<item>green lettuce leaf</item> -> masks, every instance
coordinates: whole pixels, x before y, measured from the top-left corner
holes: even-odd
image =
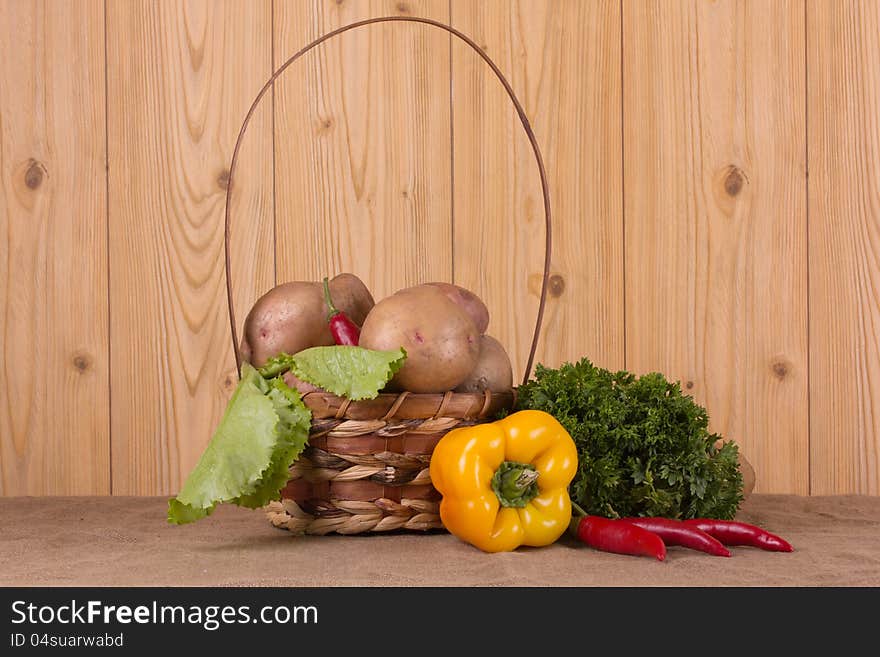
[[[292,357],[290,371],[302,380],[324,389],[334,394],[355,400],[375,398],[386,384],[403,365],[407,354],[403,348],[391,351],[382,351],[372,350],[357,346],[338,346],[314,347],[299,352]]]
[[[292,362],[293,356],[286,353],[281,353],[267,360],[265,364],[258,369],[259,374],[266,379],[273,378],[290,370]]]
[[[176,498],[169,499],[168,522],[175,524],[189,523],[210,515],[217,504],[226,502],[249,508],[259,508],[278,498],[289,477],[289,469],[305,448],[310,430],[311,414],[298,393],[283,381],[281,374],[289,369],[299,378],[336,394],[354,399],[374,398],[401,367],[406,356],[403,349],[385,352],[347,346],[309,348],[292,356],[283,354],[273,359],[258,371],[246,362],[242,368],[242,377],[210,442]]]
[[[281,354],[269,360],[259,371],[264,377],[277,375],[289,370],[301,380],[324,389],[334,394],[355,400],[375,398],[388,382],[402,367],[407,354],[403,348],[391,351],[378,351],[356,346],[338,346],[311,347],[293,355]]]
[[[301,400],[298,392],[286,385],[280,376],[269,381],[270,389],[266,395],[273,403],[279,419],[278,429],[279,440],[268,468],[263,472],[259,484],[253,493],[243,495],[233,501],[238,505],[250,508],[260,508],[278,498],[279,491],[288,483],[290,467],[300,455],[305,447],[308,439],[311,420],[311,413]]]
[[[176,498],[169,500],[168,521],[174,524],[193,522],[210,514],[218,503],[231,502],[252,508],[262,506],[276,498],[287,480],[288,469],[305,447],[308,437],[311,415],[296,391],[291,389],[279,378],[267,381],[252,367],[245,362],[242,369],[242,377],[210,442]]]

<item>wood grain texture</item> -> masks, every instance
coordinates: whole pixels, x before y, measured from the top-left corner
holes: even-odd
[[[0,273],[0,495],[66,495],[105,494],[109,492],[109,443],[106,213],[103,3],[88,0],[72,2],[0,2]]]
[[[429,26],[398,23],[369,26],[348,32],[324,44],[293,65],[275,85],[275,124],[278,281],[315,280],[346,271],[360,276],[377,300],[403,287],[432,280],[449,281],[452,273],[449,87],[449,49],[447,33]],[[315,38],[335,28],[367,18],[386,15],[412,15],[448,22],[448,0],[338,2],[331,0],[305,2],[278,0],[275,4],[275,66]]]
[[[503,71],[523,105],[536,134],[548,174],[553,215],[553,249],[550,286],[536,361],[551,367],[586,355],[602,367],[623,368],[623,243],[620,122],[620,19],[618,2],[562,3],[452,0],[452,25],[473,37]],[[511,354],[516,382],[521,380],[532,340],[544,262],[544,216],[539,174],[529,142],[505,92],[483,61],[463,44],[452,44],[454,168],[455,282],[477,292],[486,302],[492,315],[488,332],[498,338]]]
[[[550,179],[554,224],[553,281],[536,361],[551,365],[585,356],[606,367],[661,371],[707,406],[714,430],[737,441],[757,471],[758,493],[880,494],[880,3],[871,0],[485,0],[168,0],[164,2],[9,0],[0,9],[0,495],[175,493],[202,452],[235,383],[224,286],[222,217],[231,150],[246,109],[274,67],[310,40],[340,25],[379,15],[417,15],[450,22],[485,46],[513,84],[534,126]],[[501,87],[475,53],[439,29],[397,24],[363,28],[323,45],[291,68],[258,110],[245,141],[233,189],[233,279],[239,327],[256,297],[278,282],[352,270],[367,282],[377,298],[420,280],[449,280],[473,289],[486,299],[492,315],[489,331],[509,348],[519,379],[532,336],[543,260],[543,220],[538,173],[525,135]]]
[[[110,270],[112,390],[113,494],[174,494],[196,462],[220,418],[234,383],[234,364],[227,321],[223,261],[223,217],[227,169],[243,115],[271,71],[271,3],[234,1],[137,3],[110,0],[107,11],[110,187]],[[233,271],[237,308],[249,308],[257,293],[270,286],[273,276],[272,226],[273,222],[271,108],[268,104],[252,121],[234,181]]]
[[[627,367],[637,372],[658,371],[677,381],[708,409],[712,429],[737,442],[757,470],[757,493],[808,493],[808,385],[804,11],[802,2],[649,2],[626,0],[623,5],[625,214],[626,230],[626,317]]]
[[[811,477],[813,494],[845,493],[880,494],[880,178],[880,4],[873,2],[808,0],[808,100],[810,171],[809,190],[810,233],[811,437]]]

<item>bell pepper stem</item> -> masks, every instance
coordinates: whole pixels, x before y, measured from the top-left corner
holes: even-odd
[[[520,475],[516,479],[516,487],[519,489],[524,490],[528,488],[531,484],[537,480],[539,473],[535,470],[524,469]]]
[[[491,486],[502,506],[507,507],[521,508],[538,495],[537,479],[539,478],[539,473],[532,465],[511,461],[503,461],[492,477]]]

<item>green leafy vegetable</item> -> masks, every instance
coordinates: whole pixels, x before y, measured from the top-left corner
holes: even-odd
[[[709,433],[707,412],[681,391],[680,384],[668,382],[659,372],[638,377],[625,371],[615,373],[596,367],[585,358],[576,363],[566,363],[556,370],[537,365],[535,378],[518,388],[516,409],[539,409],[554,415],[572,436],[579,452],[579,470],[569,489],[571,498],[589,513],[608,517],[657,516],[676,518],[708,517],[722,519],[733,518],[742,500],[743,482],[737,459],[737,445],[728,441],[716,447],[720,436]]]
[[[292,355],[282,354],[268,361],[259,371],[265,376],[275,375],[288,369],[300,379],[335,394],[355,400],[375,398],[383,387],[403,365],[407,354],[403,348],[391,351],[376,351],[357,346],[337,346],[312,347]]]
[[[278,427],[279,441],[274,451],[269,467],[262,474],[259,485],[253,493],[242,495],[234,501],[238,505],[250,508],[259,508],[278,498],[279,491],[288,483],[290,467],[300,455],[305,447],[308,439],[311,420],[311,412],[300,400],[299,393],[288,386],[280,376],[269,380],[270,390],[265,394],[273,402],[278,418]]]
[[[263,377],[267,379],[275,377],[288,371],[291,367],[293,356],[285,353],[282,353],[267,360],[265,364],[258,369],[259,374]]]
[[[168,521],[174,524],[185,524],[210,515],[217,504],[227,502],[250,508],[259,508],[278,498],[289,477],[289,469],[306,447],[311,423],[311,414],[298,393],[283,381],[281,374],[290,369],[301,379],[340,395],[355,399],[374,398],[404,363],[404,350],[381,352],[358,347],[337,346],[308,349],[291,356],[283,354],[271,360],[259,371],[244,362],[241,379],[210,442],[176,498],[169,500]]]
[[[256,509],[275,499],[287,480],[289,468],[305,447],[312,415],[299,398],[299,394],[278,378],[267,381],[253,368],[245,363],[242,369],[242,377],[210,442],[176,498],[169,500],[168,521],[175,524],[192,522],[210,514],[217,503],[229,502]]]

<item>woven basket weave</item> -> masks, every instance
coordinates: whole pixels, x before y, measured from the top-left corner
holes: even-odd
[[[266,507],[267,518],[277,527],[298,533],[319,534],[353,534],[399,530],[427,530],[443,528],[439,514],[439,494],[431,484],[429,469],[431,455],[437,442],[451,429],[492,420],[500,411],[514,407],[516,391],[500,393],[381,393],[376,399],[354,401],[324,392],[303,394],[303,402],[313,412],[308,447],[290,470],[290,479],[279,500]],[[230,202],[239,147],[254,111],[275,80],[295,61],[326,40],[350,30],[375,23],[396,22],[416,23],[443,29],[475,51],[491,69],[509,96],[530,142],[540,176],[544,203],[545,227],[545,251],[543,280],[533,338],[523,381],[529,380],[546,302],[551,248],[550,200],[546,174],[538,144],[522,106],[500,69],[471,38],[447,25],[425,18],[393,16],[368,19],[344,26],[315,39],[284,62],[264,84],[247,113],[237,139],[229,169],[225,216],[225,268],[229,319],[237,370],[242,368],[233,301],[230,270]]]

